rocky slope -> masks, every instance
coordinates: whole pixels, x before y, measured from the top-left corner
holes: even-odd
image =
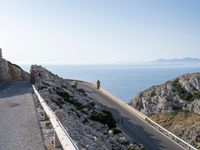
[[[30,76],[27,72],[23,71],[20,67],[2,58],[0,58],[0,83],[5,81],[14,80],[25,80],[29,81],[30,80]]]
[[[31,80],[34,84],[38,90],[41,95],[52,109],[55,112],[60,116],[62,124],[66,127],[70,135],[75,142],[77,142],[79,149],[96,150],[125,150],[142,149],[142,146],[126,137],[116,126],[116,122],[113,118],[111,113],[103,106],[99,103],[85,94],[84,90],[75,88],[71,86],[70,81],[62,79],[58,76],[53,74],[44,68],[43,67],[35,65],[31,67]]]
[[[173,80],[167,82],[161,85],[154,86],[138,94],[139,95],[131,100],[130,105],[143,113],[147,115],[160,124],[183,139],[192,144],[196,146],[200,145],[200,130],[199,126],[200,118],[200,73],[195,73],[191,74],[187,74],[179,77]]]
[[[138,94],[139,95],[132,100],[131,99],[130,105],[134,107],[145,114],[148,115],[156,114],[162,112],[170,112],[171,110],[180,109],[185,110],[199,114],[200,114],[200,73],[194,73],[192,74],[187,74],[170,81],[158,86],[154,86]]]

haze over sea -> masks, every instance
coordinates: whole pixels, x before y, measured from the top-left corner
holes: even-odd
[[[43,65],[48,69],[54,73],[59,75],[66,79],[73,79],[82,80],[95,83],[98,78],[101,82],[101,86],[109,91],[114,95],[118,97],[126,102],[128,102],[135,96],[140,92],[152,86],[161,84],[169,80],[174,79],[179,76],[187,73],[200,72],[200,67],[196,65],[197,66],[192,66],[172,65],[168,66],[150,65]],[[25,70],[29,70],[29,66],[22,66]]]

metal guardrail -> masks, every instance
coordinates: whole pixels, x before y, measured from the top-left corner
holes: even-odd
[[[163,134],[178,144],[186,149],[191,150],[197,150],[197,149],[188,143],[178,137],[161,126],[143,114],[120,99],[114,96],[106,90],[102,88],[100,88],[100,91],[106,95],[111,98],[117,103],[123,107],[127,110],[136,115],[141,119],[151,125],[155,129]],[[76,145],[71,138],[65,129],[60,122],[55,114],[49,107],[46,103],[41,97],[33,85],[34,92],[36,93],[36,94],[42,106],[46,108],[46,110],[44,109],[47,114],[48,115],[53,126],[56,132],[62,146],[64,150],[78,150],[78,149]],[[96,87],[96,85],[88,82],[85,82],[95,87]],[[78,81],[80,82],[84,82],[85,81]]]
[[[63,126],[55,114],[51,109],[40,95],[38,91],[36,89],[34,85],[32,86],[35,93],[40,103],[44,110],[52,125],[56,134],[56,137],[54,138],[58,138],[59,141],[63,149],[64,150],[79,150],[77,146],[71,138],[68,133]]]
[[[146,116],[138,111],[139,110],[134,109],[130,106],[128,105],[124,102],[118,98],[114,96],[106,90],[102,88],[101,87],[100,91],[114,100],[116,101],[114,102],[116,102],[126,109],[127,109],[132,112],[134,112],[134,114],[135,114],[140,118],[144,120],[146,119]]]
[[[106,90],[102,88],[100,88],[100,91],[104,94],[111,98],[117,103],[123,107],[127,110],[128,110],[138,116],[138,117],[146,122],[151,125],[155,129],[163,134],[178,144],[182,147],[189,150],[197,150],[197,149],[188,143],[181,139],[175,135],[158,124],[149,118],[145,115],[140,112],[134,108],[127,104],[125,102],[118,98],[114,96]],[[89,84],[95,87],[96,87],[95,84],[94,84],[87,82]]]

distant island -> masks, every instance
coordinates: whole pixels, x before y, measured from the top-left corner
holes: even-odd
[[[155,63],[158,64],[156,63],[161,64],[200,64],[200,59],[198,58],[188,58],[178,59],[174,58],[176,59],[159,59],[155,61],[150,62],[153,63]]]
[[[186,57],[188,58],[176,59],[178,58],[168,59],[159,59],[150,61],[142,62],[117,62],[113,64],[118,65],[137,65],[137,66],[139,65],[140,67],[145,66],[153,66],[151,65],[155,66],[153,65],[158,66],[169,66],[173,65],[180,66],[182,65],[187,66],[196,66],[198,65],[199,67],[200,63],[200,58],[194,58]]]

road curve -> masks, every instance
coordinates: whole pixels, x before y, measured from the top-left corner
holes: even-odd
[[[45,150],[41,134],[40,128],[38,122],[34,103],[32,97],[32,88],[30,83],[23,81],[11,81],[0,85],[0,150]]]
[[[132,138],[138,142],[143,144],[145,148],[145,150],[184,150],[184,148],[183,148],[173,141],[153,128],[152,126],[147,123],[131,113],[123,107],[118,104],[112,99],[106,95],[101,92],[101,91],[96,89],[95,86],[89,83],[80,81],[78,83],[78,88],[81,88],[85,90],[88,95],[89,96],[95,99],[108,108],[112,113],[116,120],[122,120],[119,126],[128,136]]]

